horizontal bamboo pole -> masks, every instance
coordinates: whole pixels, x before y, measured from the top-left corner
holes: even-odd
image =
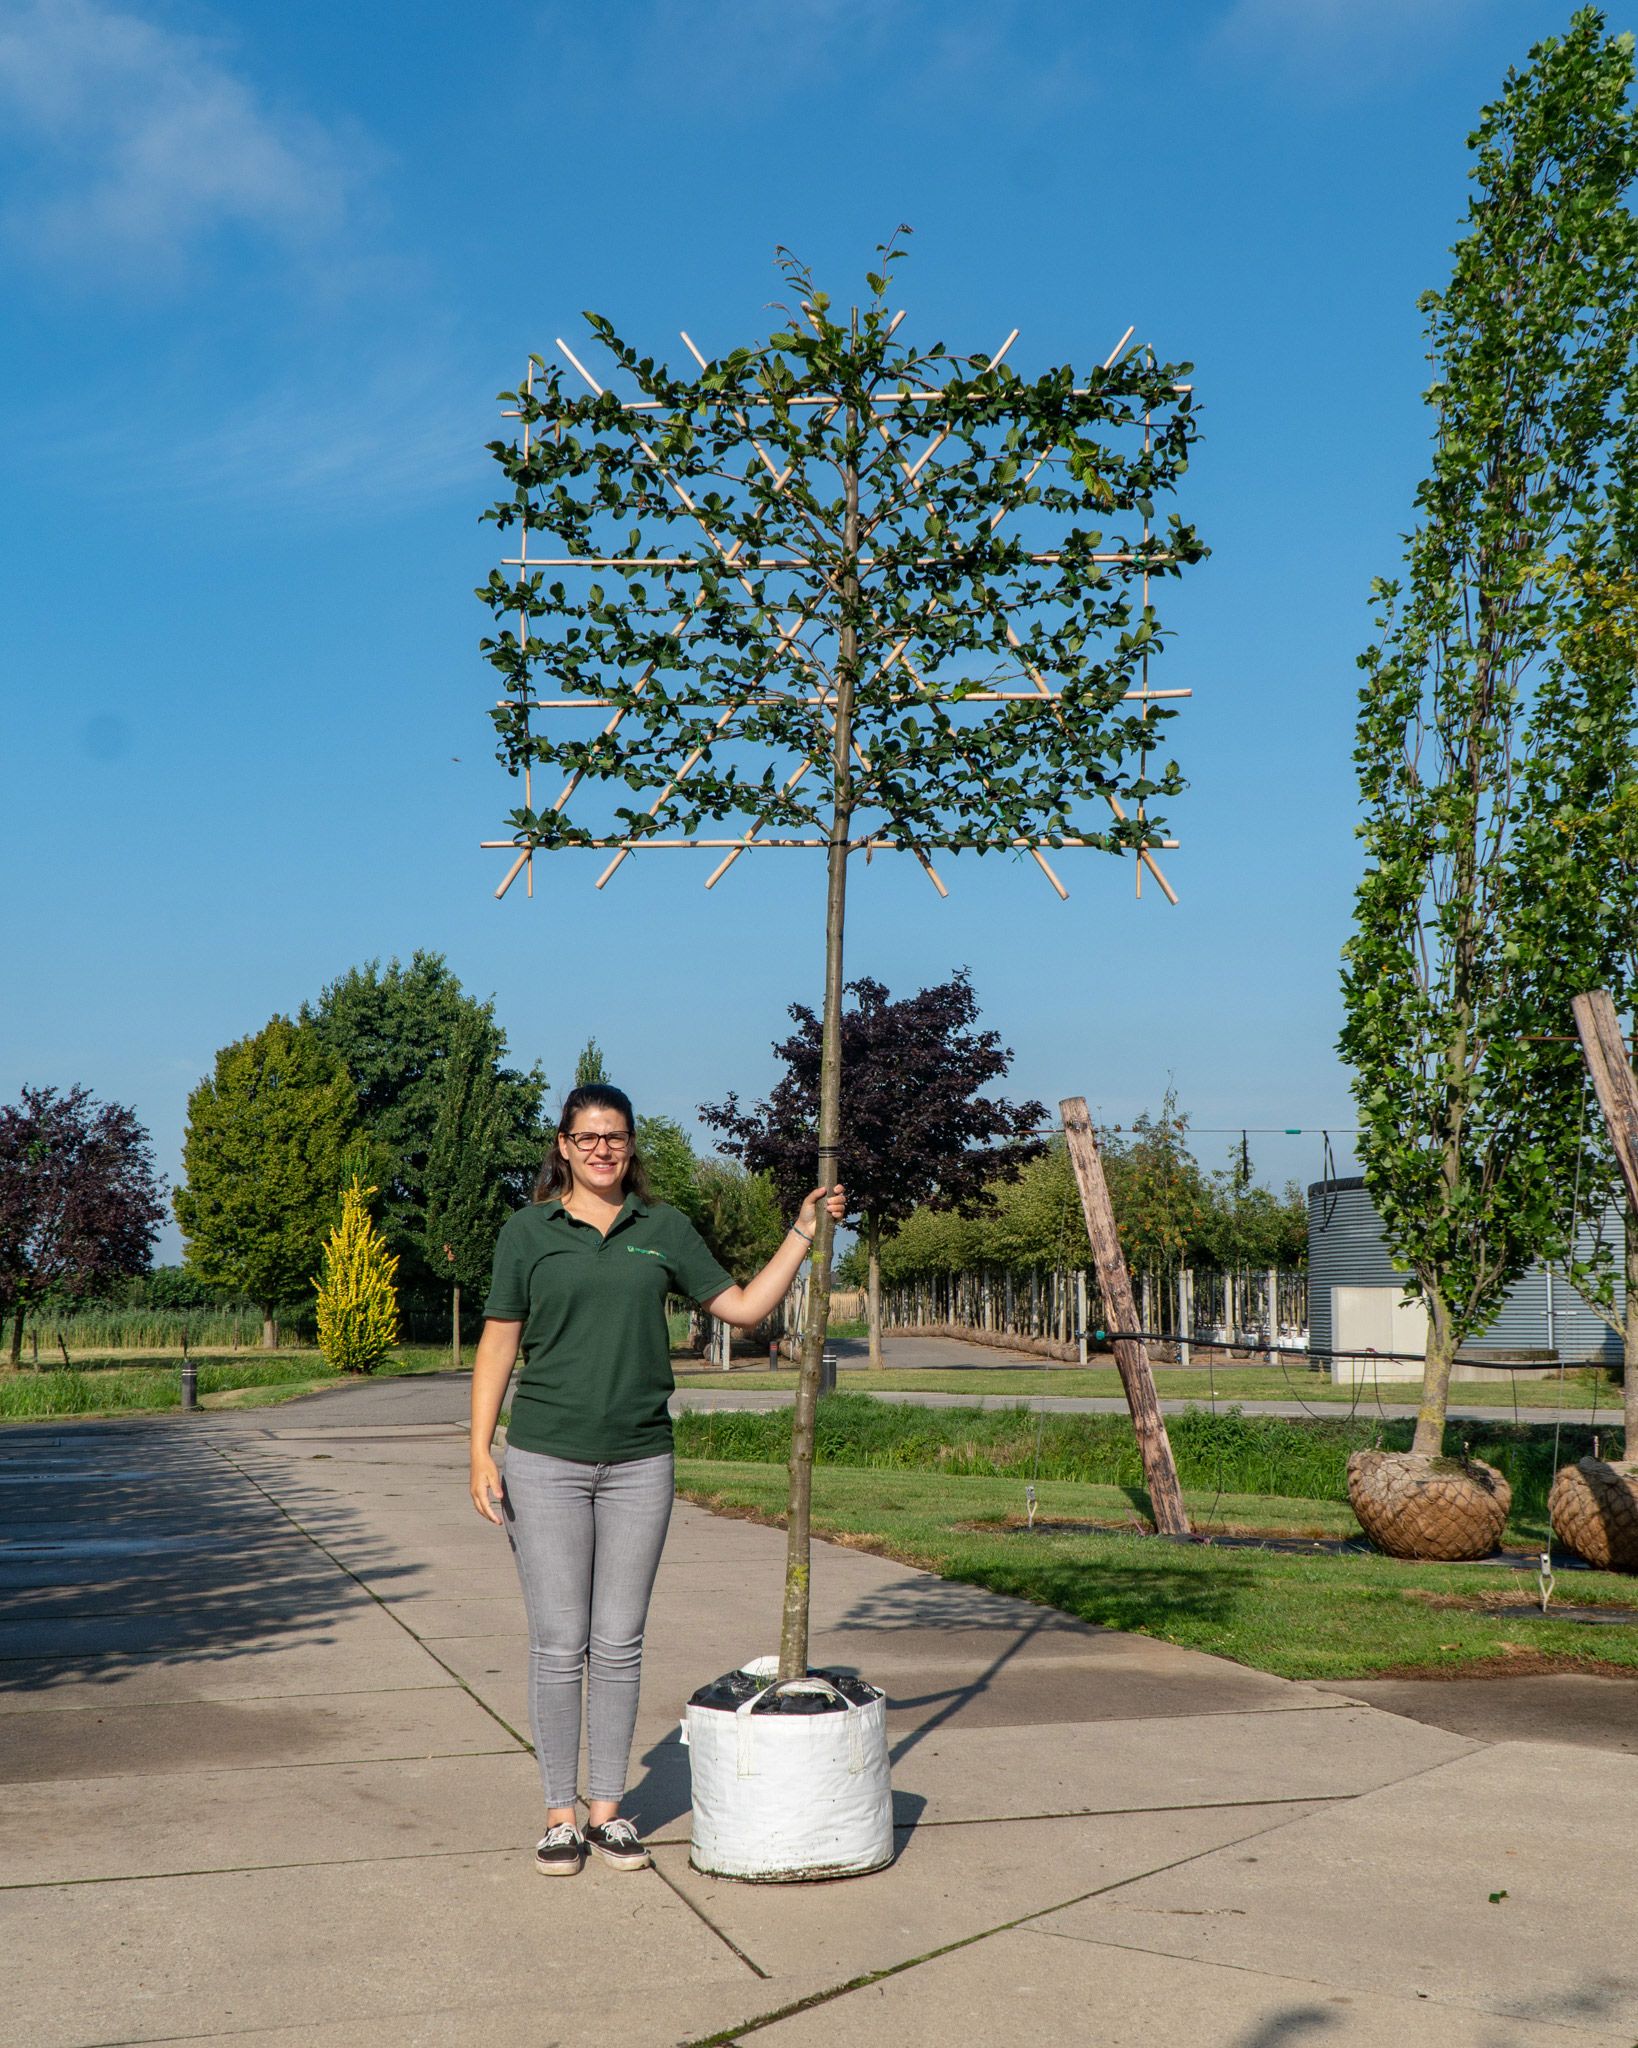
[[[690,570],[727,566],[722,557],[607,557],[587,556],[548,558],[524,556],[501,558],[501,565],[530,570],[591,569],[641,570],[645,569]],[[731,565],[736,569],[763,571],[793,571],[827,567],[813,558],[795,557],[742,557]],[[1097,551],[1074,558],[1100,564],[1166,563],[1177,558],[1164,552]],[[1020,559],[1032,566],[1060,566],[1064,558],[1061,552],[1027,554]],[[941,555],[928,555],[897,565],[913,567],[935,566],[949,557]],[[877,556],[860,556],[858,565],[861,570],[880,565]]]
[[[732,838],[693,838],[661,839],[597,838],[559,847],[553,851],[599,850],[620,848],[625,850],[732,849],[750,851],[795,848],[828,848],[829,838],[747,839],[743,836]],[[949,852],[1016,849],[1089,850],[1107,851],[1111,850],[1080,838],[1053,839],[999,838],[991,840],[941,839],[929,843]],[[897,841],[878,838],[862,838],[848,841],[849,851],[918,851]],[[519,851],[518,840],[479,842],[482,850]],[[1179,840],[1150,840],[1145,844],[1164,850],[1179,850]]]
[[[753,396],[716,397],[702,398],[702,404],[740,409],[792,410],[819,407],[838,409],[846,402],[844,398],[827,394],[793,397],[787,400],[760,399]],[[877,410],[905,405],[937,404],[946,400],[947,392],[903,393],[894,391],[868,401]],[[674,413],[680,409],[657,400],[621,401],[621,410],[637,413]],[[1171,384],[1168,388],[1176,395],[1192,394],[1193,382]],[[1074,387],[1071,396],[1086,397],[1095,395],[1089,387]],[[503,409],[503,417],[522,417],[515,408]]]
[[[1062,701],[1061,693],[1033,691],[1007,692],[972,691],[956,696],[948,692],[908,694],[894,699],[895,709],[938,703],[976,703],[1009,702],[1053,704]],[[500,699],[494,704],[496,709],[608,709],[623,700],[598,697],[570,697],[550,699]],[[746,709],[782,705],[797,707],[826,706],[833,700],[819,695],[800,697],[771,695],[742,699],[738,708]],[[1153,701],[1192,698],[1192,689],[1140,689],[1124,692],[1121,701]],[[720,699],[672,699],[668,703],[679,709],[720,709]]]

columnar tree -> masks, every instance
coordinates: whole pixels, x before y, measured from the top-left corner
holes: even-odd
[[[398,1340],[398,1316],[395,1280],[397,1265],[370,1213],[369,1197],[376,1192],[354,1176],[342,1193],[341,1217],[323,1245],[321,1271],[314,1281],[319,1349],[328,1362],[339,1370],[361,1375],[373,1371]]]
[[[1008,1071],[1013,1056],[997,1032],[976,1030],[978,1006],[967,971],[959,969],[948,981],[894,1002],[885,986],[867,976],[846,984],[855,1001],[841,1017],[841,1152],[837,1169],[863,1222],[871,1366],[881,1367],[880,1246],[882,1229],[900,1223],[924,1202],[966,1214],[990,1205],[992,1185],[1011,1179],[1040,1146],[1030,1138],[1047,1113],[1038,1100],[1014,1104],[979,1092]],[[770,1172],[788,1206],[800,1200],[812,1183],[823,1057],[822,1019],[799,1002],[789,1008],[798,1030],[772,1049],[787,1070],[766,1101],[741,1111],[736,1094],[699,1112],[707,1123],[724,1133],[724,1148],[753,1169]]]
[[[281,1308],[306,1300],[325,1237],[337,1220],[349,1149],[358,1136],[356,1095],[347,1069],[310,1028],[277,1015],[262,1030],[219,1051],[211,1074],[190,1094],[183,1153],[186,1182],[173,1195],[188,1265],[202,1280],[246,1295],[262,1309],[265,1347],[277,1344],[276,1316]]]
[[[117,1103],[98,1103],[88,1088],[23,1087],[17,1102],[0,1106],[0,1312],[11,1312],[10,1365],[19,1365],[25,1318],[53,1296],[83,1294],[147,1269],[163,1212],[162,1183],[155,1172],[150,1137],[131,1110]]]
[[[499,1230],[516,1206],[516,1176],[505,1169],[517,1145],[514,1106],[494,1065],[489,1031],[480,1017],[467,1010],[455,1019],[438,1069],[437,1106],[423,1170],[424,1216],[421,1255],[427,1269],[440,1277],[450,1289],[452,1358],[457,1368],[462,1364],[461,1308],[463,1290],[480,1290],[485,1286]]]
[[[1355,1070],[1362,1163],[1390,1243],[1428,1307],[1429,1331],[1415,1451],[1441,1451],[1452,1361],[1461,1342],[1491,1319],[1510,1281],[1556,1242],[1574,1172],[1580,1081],[1567,1004],[1595,936],[1560,931],[1553,951],[1527,911],[1557,880],[1550,835],[1529,827],[1551,795],[1546,752],[1583,743],[1567,713],[1568,667],[1556,654],[1587,618],[1587,594],[1576,573],[1610,528],[1612,503],[1629,493],[1638,236],[1627,202],[1635,167],[1632,37],[1610,37],[1597,10],[1586,8],[1510,75],[1473,136],[1472,199],[1448,286],[1426,296],[1436,440],[1401,581],[1378,583],[1380,639],[1363,654],[1356,750],[1368,861],[1345,960],[1343,1053]]]
[[[1149,660],[1163,645],[1149,586],[1203,552],[1191,528],[1156,511],[1185,469],[1195,424],[1183,373],[1137,348],[1083,372],[1065,366],[1023,378],[1000,358],[907,347],[889,303],[890,246],[862,307],[842,315],[794,262],[785,264],[795,303],[767,341],[710,361],[700,350],[682,374],[636,351],[599,315],[588,324],[630,397],[615,394],[561,344],[562,366],[534,360],[526,389],[507,395],[523,434],[492,446],[509,488],[491,515],[517,545],[483,592],[497,619],[486,649],[505,692],[494,717],[503,760],[526,784],[511,821],[514,876],[541,848],[614,848],[604,879],[635,849],[723,830],[721,869],[760,846],[812,845],[828,857],[816,1180],[838,1180],[845,903],[850,857],[881,848],[907,851],[930,872],[941,848],[1010,853],[1072,846],[1126,852],[1151,865],[1165,828],[1148,806],[1181,787],[1179,769],[1156,753],[1166,704],[1148,689]],[[813,1415],[829,1302],[833,1223],[821,1207],[793,1432],[782,1672],[805,1670]],[[567,777],[561,796],[536,803],[532,778],[547,767]],[[574,733],[575,705],[597,722]],[[546,731],[536,715],[569,706]]]
[[[378,1214],[388,1245],[400,1261],[401,1285],[409,1297],[440,1296],[448,1278],[442,1254],[429,1257],[427,1162],[443,1097],[442,1071],[463,1021],[476,1033],[491,1071],[500,1115],[489,1167],[514,1208],[526,1200],[544,1148],[542,1106],[546,1083],[538,1064],[521,1070],[508,1064],[506,1035],[495,1019],[493,1004],[470,996],[440,954],[417,950],[408,964],[372,961],[338,978],[301,1014],[327,1049],[346,1065],[356,1088],[359,1120],[383,1159]]]

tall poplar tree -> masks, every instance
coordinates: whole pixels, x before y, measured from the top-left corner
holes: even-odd
[[[1638,241],[1629,201],[1634,174],[1633,37],[1608,35],[1600,11],[1586,7],[1507,78],[1470,140],[1472,196],[1448,286],[1423,298],[1433,369],[1434,450],[1401,580],[1377,583],[1379,640],[1363,654],[1356,750],[1367,861],[1346,956],[1341,1052],[1354,1069],[1362,1164],[1390,1244],[1428,1308],[1429,1332],[1414,1451],[1441,1452],[1452,1364],[1460,1344],[1491,1320],[1510,1282],[1558,1240],[1577,1147],[1580,1074],[1569,1026],[1569,996],[1602,942],[1585,922],[1544,945],[1542,924],[1525,913],[1555,881],[1539,819],[1552,798],[1549,752],[1604,744],[1564,714],[1568,667],[1558,654],[1587,619],[1587,588],[1566,566],[1599,554],[1616,499],[1631,492]]]

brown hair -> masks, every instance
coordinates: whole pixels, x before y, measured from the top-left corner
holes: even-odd
[[[635,1141],[637,1122],[630,1098],[621,1090],[607,1083],[588,1083],[572,1089],[562,1104],[555,1135],[537,1177],[533,1193],[534,1203],[564,1198],[573,1187],[572,1168],[557,1144],[557,1136],[567,1136],[579,1111],[597,1107],[622,1115]],[[621,1192],[647,1201],[652,1199],[644,1167],[634,1142],[627,1154]]]

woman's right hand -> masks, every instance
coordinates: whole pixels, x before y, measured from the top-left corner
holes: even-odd
[[[498,1507],[502,1494],[501,1482],[497,1466],[492,1455],[487,1451],[473,1450],[470,1463],[470,1492],[473,1503],[479,1514],[497,1526],[504,1526]]]

